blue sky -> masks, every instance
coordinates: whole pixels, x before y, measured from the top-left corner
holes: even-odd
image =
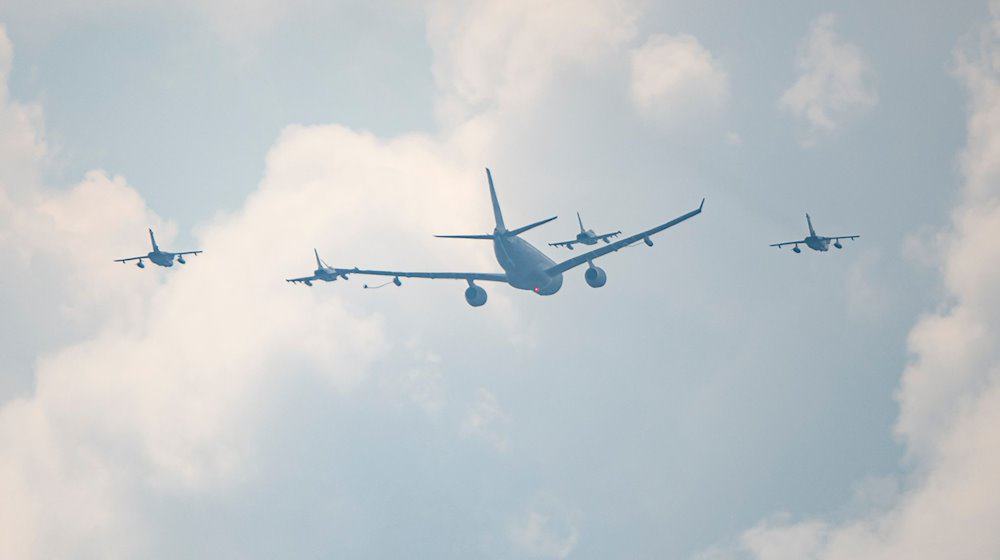
[[[235,14],[225,2],[108,2],[39,5],[16,1],[1,7],[0,75],[10,92],[0,97],[0,255],[10,266],[0,297],[8,311],[0,351],[0,486],[13,498],[0,512],[14,537],[0,551],[16,557],[271,557],[878,558],[929,550],[920,527],[962,525],[941,540],[956,557],[987,558],[1000,549],[987,521],[996,519],[996,497],[973,503],[962,496],[991,495],[997,476],[970,476],[965,466],[999,461],[986,433],[996,372],[995,221],[996,16],[984,2],[785,4],[581,2],[251,3]],[[552,299],[493,286],[486,308],[469,309],[457,284],[408,282],[402,288],[365,292],[354,281],[300,290],[280,280],[310,270],[313,246],[333,265],[494,271],[490,249],[476,242],[434,240],[430,234],[487,231],[491,225],[482,167],[492,166],[508,224],[562,217],[525,237],[538,245],[573,235],[575,210],[595,229],[638,231],[707,201],[704,215],[664,234],[655,246],[607,256],[608,286],[594,291],[572,272]],[[156,227],[163,246],[207,250],[182,270],[137,270],[109,261],[143,251],[145,227]],[[803,236],[807,211],[821,234],[862,234],[842,252],[795,255],[766,245]]]

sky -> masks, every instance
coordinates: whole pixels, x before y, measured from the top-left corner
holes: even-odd
[[[615,0],[372,2],[95,0],[91,2],[7,0],[0,10],[0,323],[0,558],[401,558],[681,558],[711,560],[990,558],[1000,556],[1000,435],[1000,242],[1000,2],[663,2]],[[497,271],[491,249],[481,242],[434,239],[432,233],[485,233],[493,227],[483,169],[491,167],[508,226],[561,217],[524,235],[557,261],[570,254],[544,245],[576,234],[575,211],[596,231],[641,231],[706,203],[704,213],[644,245],[601,258],[609,283],[593,290],[574,269],[552,298],[492,285],[484,308],[467,306],[462,282],[405,281],[400,288],[361,290],[362,278],[307,288],[282,281],[312,271],[314,247],[331,266]],[[111,260],[147,252],[147,226],[166,250],[204,249],[183,267],[137,269]],[[841,251],[796,254],[767,245],[804,236],[806,211],[821,235],[861,234]]]

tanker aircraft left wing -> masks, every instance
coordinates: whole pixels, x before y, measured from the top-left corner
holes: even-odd
[[[447,279],[454,280],[507,282],[506,274],[500,273],[455,272],[417,272],[395,271],[360,269],[356,267],[352,269],[347,269],[339,268],[335,269],[338,274],[353,274],[394,277],[394,282],[398,284],[398,278]]]

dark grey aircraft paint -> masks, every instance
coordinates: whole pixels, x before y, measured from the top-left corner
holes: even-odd
[[[153,250],[143,256],[132,257],[120,259],[117,259],[113,262],[123,262],[136,261],[137,268],[146,268],[142,259],[147,259],[159,266],[164,267],[172,267],[175,256],[179,264],[186,264],[185,255],[196,255],[204,252],[200,250],[174,253],[161,251],[156,243],[153,231],[149,228],[149,234],[152,247]]]
[[[319,280],[326,282],[331,282],[335,281],[339,278],[348,279],[347,275],[343,273],[339,273],[336,269],[330,267],[322,260],[318,254],[318,250],[314,248],[314,253],[316,261],[317,267],[312,276],[288,279],[285,281],[293,283],[301,283],[311,287],[313,282]]]
[[[596,245],[599,241],[603,241],[608,245],[611,239],[618,236],[623,232],[619,231],[598,235],[591,229],[585,229],[579,212],[577,212],[578,223],[580,228],[580,232],[576,236],[575,240],[561,241],[562,242],[549,243],[549,246],[557,247],[564,246],[569,250],[573,250],[575,244],[592,245]]]
[[[796,253],[802,253],[798,245],[803,244],[815,251],[824,252],[829,250],[831,240],[835,248],[842,249],[841,239],[847,239],[854,240],[861,236],[855,235],[828,237],[818,236],[813,227],[809,214],[806,214],[807,223],[809,231],[809,235],[802,240],[777,243],[770,246],[779,248],[788,245],[793,245],[792,251]]]
[[[486,170],[496,229],[490,234],[442,235],[435,236],[442,238],[488,240],[492,241],[495,256],[504,273],[452,272],[418,272],[374,270],[356,268],[331,268],[322,263],[317,255],[318,268],[313,276],[286,280],[311,286],[314,280],[332,281],[339,277],[346,279],[352,274],[392,277],[395,285],[401,285],[400,278],[419,278],[465,280],[468,286],[465,292],[466,302],[476,307],[486,304],[487,294],[475,281],[504,282],[515,288],[532,291],[540,295],[551,295],[557,293],[563,284],[563,272],[584,264],[588,265],[584,275],[587,284],[596,288],[605,285],[607,276],[604,270],[594,265],[593,260],[641,241],[649,246],[653,245],[651,236],[701,213],[704,203],[704,199],[698,208],[679,217],[650,229],[590,251],[573,258],[557,263],[519,236],[525,232],[556,219],[551,217],[509,231],[505,225],[490,170]]]

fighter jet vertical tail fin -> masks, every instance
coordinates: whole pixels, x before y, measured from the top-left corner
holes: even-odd
[[[314,247],[314,253],[316,260],[318,270],[324,268],[324,265],[318,254],[318,250]]]
[[[486,168],[492,205],[497,231],[502,233],[506,231],[499,203],[497,197],[490,168]]]
[[[579,212],[576,213],[576,214],[578,218],[578,222],[580,227],[580,231],[582,234],[585,230],[584,225],[583,227],[582,219]]]
[[[149,229],[149,233],[153,250],[155,251],[159,251],[158,245],[157,245],[153,231],[150,227]]]
[[[810,235],[811,236],[815,237],[816,235],[811,219],[808,213],[806,213],[806,217]]]

